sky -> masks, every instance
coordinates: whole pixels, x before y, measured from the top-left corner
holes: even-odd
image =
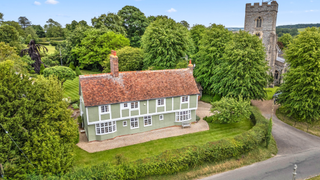
[[[151,15],[155,16],[160,15],[166,15],[178,22],[185,19],[190,25],[201,24],[208,26],[213,23],[217,24],[221,24],[227,27],[244,27],[245,9],[246,3],[262,2],[257,0],[170,0],[84,0],[0,0],[0,12],[4,14],[4,20],[8,21],[12,20],[17,21],[20,16],[25,16],[35,25],[39,24],[43,26],[50,17],[62,25],[69,24],[74,20],[78,21],[85,20],[91,26],[91,19],[110,12],[117,13],[123,6],[130,5],[139,8],[147,17]],[[277,25],[283,25],[305,23],[320,23],[320,0],[278,0],[279,6]]]

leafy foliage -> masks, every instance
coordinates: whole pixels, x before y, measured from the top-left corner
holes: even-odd
[[[46,68],[43,72],[44,77],[56,76],[61,83],[61,86],[63,86],[63,83],[67,80],[74,80],[72,79],[76,78],[76,74],[71,68],[63,66],[53,66],[55,67]]]
[[[284,35],[282,36],[277,40],[280,42],[282,42],[283,45],[286,49],[288,46],[293,40],[292,36],[288,33],[284,33],[286,34],[282,34]]]
[[[320,117],[320,65],[320,32],[315,28],[308,28],[299,34],[288,47],[286,51],[286,60],[290,65],[290,70],[284,74],[284,84],[278,89],[282,92],[278,98],[278,102],[286,113],[290,116],[295,118],[299,121],[304,121],[312,124],[319,121]]]
[[[268,148],[270,141],[272,137],[272,118],[269,119],[268,130],[266,136],[266,147]]]
[[[85,38],[82,39],[80,45],[79,45],[72,49],[72,52],[78,55],[79,64],[81,69],[85,67],[89,67],[92,69],[96,68],[100,68],[102,63],[104,59],[102,58],[107,58],[111,51],[112,50],[116,50],[126,46],[130,46],[130,41],[121,34],[116,34],[112,31],[106,31],[102,29],[88,29],[85,33]]]
[[[263,100],[267,95],[264,89],[267,85],[269,76],[267,72],[269,68],[265,59],[265,55],[264,46],[261,40],[257,36],[253,36],[247,32],[241,31],[234,35],[233,41],[229,43],[225,50],[222,62],[215,67],[214,66],[212,78],[211,76],[209,80],[210,86],[215,94],[219,94],[223,96],[232,96],[237,97],[240,95],[245,99],[256,99]]]
[[[40,67],[40,74],[42,75],[45,69],[44,64],[41,64]]]
[[[22,28],[18,22],[12,21],[5,21],[1,24],[6,24],[13,27],[18,31],[19,35],[20,36],[25,37],[25,32]]]
[[[8,43],[11,47],[15,47],[17,52],[18,53],[21,49],[22,48],[19,41],[19,34],[17,30],[13,27],[5,24],[0,26],[0,42],[3,42]]]
[[[131,46],[126,46],[126,47],[119,49],[117,52],[119,66],[119,71],[131,71],[142,70],[143,64],[143,56],[144,54],[142,49],[138,48],[130,47]],[[109,73],[110,71],[110,57],[103,62],[103,66],[104,68],[103,72]]]
[[[44,30],[41,25],[31,25],[31,27],[35,30],[37,35],[38,35],[39,38],[41,38],[45,37],[45,33]]]
[[[39,42],[39,38],[37,34],[36,33],[35,28],[34,30],[32,26],[28,26],[25,30],[25,32],[27,36],[30,35],[31,37],[31,39],[27,40],[26,39],[26,44],[28,44],[32,38],[35,42],[35,43]]]
[[[44,25],[44,30],[46,33],[46,37],[64,37],[64,31],[60,23],[57,22],[50,18],[48,21],[45,22],[48,23]]]
[[[133,6],[128,6],[128,5],[119,10],[118,15],[119,16],[123,19],[123,26],[125,27],[128,39],[130,40],[130,45],[133,47],[140,47],[141,45],[141,37],[144,33],[148,24],[146,16],[137,8]]]
[[[14,62],[6,61],[0,63],[0,94],[7,94],[0,96],[0,122],[16,142],[30,160],[35,167],[35,169],[31,166],[2,128],[0,130],[0,164],[4,165],[5,176],[10,179],[26,179],[26,174],[35,170],[39,173],[44,174],[55,174],[66,173],[73,165],[74,141],[78,134],[77,126],[71,117],[71,112],[67,108],[67,104],[60,100],[63,98],[61,88],[56,79],[52,78],[46,79],[39,77],[37,79],[30,81],[28,76],[24,76],[20,77],[20,74],[16,74],[12,68]]]
[[[190,27],[189,23],[187,21],[183,20],[179,22],[181,23],[179,24],[181,24],[185,27],[189,29]]]
[[[3,15],[4,17],[3,13],[0,12],[0,22],[3,21]]]
[[[0,42],[0,62],[3,62],[7,60],[11,60],[14,63],[13,68],[15,72],[23,73],[27,73],[28,64],[21,60],[19,56],[16,53],[15,48],[14,48],[3,42]]]
[[[27,27],[31,25],[31,21],[29,21],[26,17],[22,16],[21,15],[18,19],[18,21],[22,28],[25,30],[26,28]]]
[[[92,19],[91,20],[93,27],[98,29],[104,27],[116,33],[122,34],[122,35],[126,36],[126,30],[124,26],[123,25],[123,20],[121,17],[114,13],[108,13],[108,15],[104,14],[103,14],[97,18],[95,17]]]
[[[70,68],[75,71],[76,68],[75,67],[73,62],[71,62],[69,66],[69,68]]]
[[[231,97],[223,97],[220,101],[216,101],[211,103],[212,107],[211,111],[214,112],[214,111],[218,111],[218,113],[214,115],[214,119],[219,122],[222,123],[234,123],[238,122],[243,119],[249,119],[251,114],[250,107],[250,101],[246,100],[245,99],[244,101],[242,97],[236,98],[238,99]]]
[[[87,26],[88,26],[87,22],[83,20],[78,22],[74,20],[70,23],[72,24],[66,24],[66,29],[72,32],[75,30],[78,25]]]
[[[194,25],[190,30],[191,37],[194,43],[195,49],[195,53],[199,52],[200,40],[202,39],[204,31],[206,30],[206,27],[203,25]]]
[[[222,62],[222,58],[225,53],[226,46],[232,39],[233,34],[227,29],[223,27],[225,26],[213,24],[205,30],[200,41],[198,45],[200,51],[194,56],[196,67],[195,65],[194,74],[196,78],[197,82],[199,82],[203,88],[205,93],[210,94],[215,94],[214,87],[214,78],[213,80],[214,73],[214,69],[216,69],[218,65]],[[201,36],[201,29],[199,35],[199,37]],[[219,92],[216,93],[220,94]]]
[[[278,37],[282,37],[285,33],[289,33],[290,35],[294,37],[295,36],[299,34],[299,32],[297,28],[278,28],[277,26],[276,30],[276,34],[277,32]]]
[[[146,69],[151,66],[166,68],[174,68],[179,61],[185,56],[191,47],[191,41],[190,35],[188,31],[184,26],[179,23],[177,23],[172,19],[163,18],[159,18],[149,25],[146,30],[144,35],[142,37],[142,46],[144,50],[145,54],[144,63],[144,68]]]
[[[77,76],[81,75],[81,72],[78,66],[77,66],[75,70]]]

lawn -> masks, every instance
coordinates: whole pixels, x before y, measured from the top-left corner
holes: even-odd
[[[79,77],[76,77],[75,79],[71,81],[72,80],[68,80],[63,84],[64,90],[64,97],[71,97],[71,100],[74,101],[78,100],[79,98]],[[86,74],[98,74],[101,72],[94,72],[86,70],[80,70],[83,75]]]
[[[48,54],[53,54],[55,50],[55,46],[47,45],[44,46],[48,49]]]
[[[89,153],[77,147],[75,153],[76,166],[81,167],[85,166],[89,166],[100,163],[106,161],[113,163],[115,162],[115,158],[114,158],[116,154],[121,154],[130,161],[133,161],[138,159],[147,157],[157,155],[166,150],[181,148],[186,146],[193,145],[202,145],[206,143],[216,141],[225,138],[231,138],[246,131],[247,131],[253,127],[252,121],[248,120],[243,120],[238,123],[230,124],[217,124],[209,123],[210,130],[206,131],[189,134],[180,136],[161,139],[124,147],[93,153]]]
[[[275,86],[274,88],[263,88],[266,90],[267,94],[267,99],[265,100],[269,100],[273,99],[273,96],[279,87]]]

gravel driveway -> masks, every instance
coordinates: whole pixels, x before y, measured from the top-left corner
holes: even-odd
[[[303,179],[320,174],[320,138],[316,136],[311,135],[286,124],[279,120],[272,111],[273,99],[268,101],[252,101],[253,105],[258,107],[263,115],[267,118],[273,117],[273,129],[272,133],[276,141],[279,150],[278,155],[265,161],[257,163],[234,170],[204,178],[206,180],[260,180],[292,180],[293,167],[296,163],[298,167],[297,172],[297,179]],[[274,109],[278,109],[276,105]]]

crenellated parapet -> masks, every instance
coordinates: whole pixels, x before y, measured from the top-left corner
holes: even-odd
[[[278,12],[278,3],[276,1],[272,1],[270,4],[267,2],[262,2],[261,6],[260,3],[254,3],[254,5],[250,4],[252,3],[247,3],[246,6],[246,12],[257,12],[261,11],[259,12],[268,11],[274,11]]]

